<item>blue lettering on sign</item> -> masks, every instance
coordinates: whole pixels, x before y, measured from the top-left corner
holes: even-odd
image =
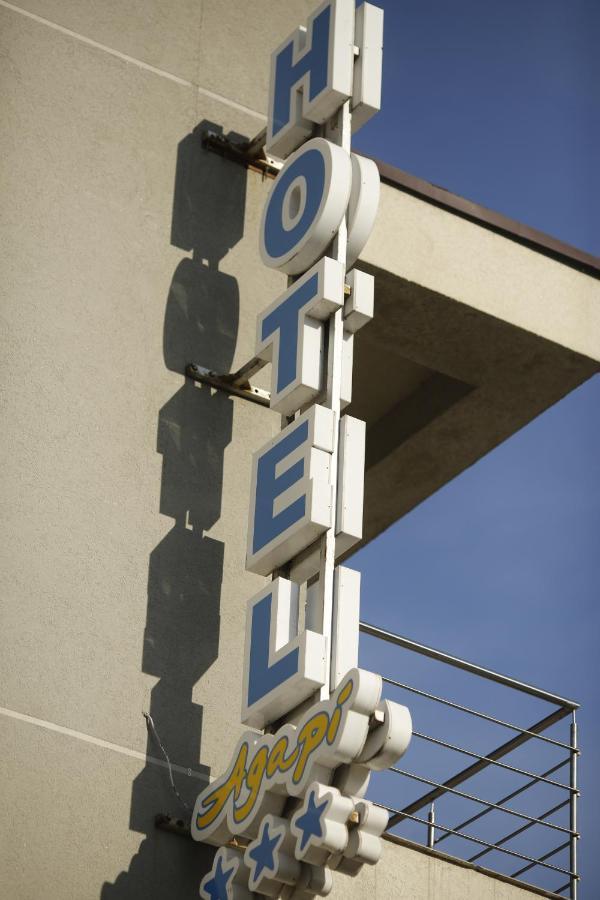
[[[270,258],[277,259],[292,251],[305,236],[312,226],[320,208],[325,188],[325,160],[319,149],[311,149],[301,154],[282,169],[267,201],[264,223],[264,247]],[[284,225],[283,211],[287,193],[293,182],[300,177],[305,180],[306,200],[303,211],[295,225],[288,230]]]
[[[302,495],[275,516],[273,511],[275,499],[301,479],[304,475],[305,464],[304,459],[300,459],[280,475],[276,476],[276,466],[308,440],[308,421],[306,420],[279,441],[259,458],[257,468],[253,539],[253,553],[256,553],[304,516],[306,507],[306,496]]]
[[[293,91],[300,79],[308,73],[309,88],[308,97],[311,102],[327,87],[328,79],[331,9],[328,5],[313,21],[311,35],[311,45],[294,66],[293,61],[293,51],[294,43],[292,39],[276,56],[273,92],[272,124],[274,138],[288,124],[295,113],[295,106],[292,102]]]
[[[296,647],[269,667],[270,637],[270,629],[272,613],[272,594],[270,593],[253,606],[252,611],[247,705],[251,706],[281,684],[297,674],[299,665],[299,651]]]
[[[276,391],[280,393],[297,378],[297,356],[299,335],[300,313],[303,308],[307,306],[317,293],[319,279],[317,272],[312,276],[268,315],[261,321],[261,340],[264,341],[279,330],[279,346],[276,364],[277,368],[277,378]]]

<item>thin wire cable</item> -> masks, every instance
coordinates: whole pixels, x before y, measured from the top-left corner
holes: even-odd
[[[535,824],[530,822],[513,831],[496,841],[496,845],[499,847],[515,837],[530,829]],[[569,801],[566,800],[545,812],[540,818],[544,818],[558,811],[568,805]],[[476,860],[490,852],[488,848],[469,858],[467,862],[475,862]]]
[[[486,756],[465,749],[445,741],[431,737],[413,729],[412,736],[443,747],[447,749],[460,753],[512,772],[519,774],[531,779],[536,779],[550,785],[561,788],[572,793],[576,793],[575,789],[569,786],[519,768],[515,766],[511,766],[498,760],[491,758],[491,754]]]
[[[460,832],[436,822],[435,827],[451,833],[452,835],[472,842],[493,850],[497,850],[502,853],[543,867],[572,877],[575,874],[568,870],[539,860],[508,849],[497,844],[493,844],[470,835]],[[426,820],[420,817],[407,813],[401,813],[405,817],[429,827],[430,823]],[[402,812],[386,805],[384,808],[393,813],[400,813]],[[528,828],[529,824],[523,827]]]
[[[518,818],[526,820],[532,824],[536,824],[554,829],[565,833],[574,834],[570,829],[548,822],[544,821],[540,818],[536,818],[524,813],[483,799],[471,794],[443,785],[440,783],[396,767],[392,765],[388,770],[394,773],[436,787],[443,787],[444,791],[468,800],[474,802],[481,804],[491,809],[495,809]],[[561,806],[567,805],[570,801],[566,800]]]
[[[567,841],[540,857],[540,861],[544,861],[554,855],[570,846],[570,842]],[[535,866],[532,862],[526,866],[520,869],[516,872],[509,876],[513,878],[517,878]]]
[[[170,782],[173,791],[177,798],[187,811],[191,813],[192,809],[179,792],[174,782],[172,766],[171,762],[166,750],[161,741],[150,713],[143,711],[143,715],[146,721],[147,726],[152,738],[161,750],[167,764]]]
[[[539,779],[536,777],[499,800],[497,804],[504,804],[539,782]],[[480,812],[455,826],[457,830],[461,830],[489,813],[491,810],[487,809]],[[569,758],[566,759],[542,773],[542,777],[546,777],[561,768],[569,762]],[[449,834],[444,834],[437,839],[436,844],[449,837]]]

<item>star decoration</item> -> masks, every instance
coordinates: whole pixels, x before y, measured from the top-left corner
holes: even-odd
[[[230,900],[230,884],[237,870],[239,864],[237,860],[231,860],[231,864],[229,868],[223,868],[227,861],[225,848],[220,848],[215,856],[212,869],[205,877],[202,881],[200,887],[200,896],[206,900]]]
[[[261,827],[258,838],[247,847],[247,864],[252,867],[252,874],[249,882],[256,888],[264,872],[271,875],[275,874],[277,866],[275,856],[284,836],[284,832],[280,830],[270,829],[270,819],[266,817]]]
[[[303,832],[299,838],[299,850],[301,854],[313,838],[323,838],[323,830],[322,819],[326,812],[330,804],[330,799],[326,798],[321,804],[316,803],[317,791],[313,788],[308,792],[305,802],[299,811],[300,815],[296,814],[293,819],[296,832]]]

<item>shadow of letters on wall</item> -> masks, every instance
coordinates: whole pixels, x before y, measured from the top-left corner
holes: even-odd
[[[171,529],[149,555],[147,620],[143,638],[142,671],[158,679],[152,691],[149,712],[172,761],[203,775],[199,765],[202,730],[202,707],[192,702],[193,687],[218,656],[224,544],[204,535],[220,518],[224,451],[232,436],[233,403],[229,397],[187,380],[159,411],[157,449],[162,456],[160,513],[174,520]],[[203,122],[178,146],[172,225],[171,243],[192,255],[183,258],[174,272],[166,305],[163,343],[165,364],[171,371],[183,374],[189,361],[198,360],[218,371],[229,371],[234,355],[239,319],[239,292],[236,279],[218,269],[221,260],[243,236],[247,170],[202,148],[202,135],[206,130],[221,131],[214,123]],[[149,762],[133,783],[130,828],[146,835],[128,870],[101,888],[101,900],[197,898],[200,876],[210,865],[211,850],[204,860],[202,848],[154,829],[154,817],[159,810],[189,818],[196,795],[206,781],[175,772],[179,794],[190,809],[186,810],[172,790],[166,769]],[[149,732],[147,756],[161,757],[160,750]]]

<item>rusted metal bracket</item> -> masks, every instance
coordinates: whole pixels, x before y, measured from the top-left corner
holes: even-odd
[[[228,159],[260,172],[266,177],[275,178],[282,166],[266,154],[264,149],[266,138],[266,127],[254,138],[248,141],[234,141],[224,135],[207,130],[202,139],[202,146]]]
[[[270,401],[270,392],[257,387],[249,382],[250,377],[266,365],[266,361],[255,357],[234,373],[220,374],[199,365],[191,363],[186,368],[186,375],[195,381],[205,384],[231,395],[236,396],[265,407],[269,407]]]
[[[178,836],[193,840],[191,833],[191,823],[182,819],[177,819],[168,814],[162,813],[158,813],[155,817],[155,826],[157,829],[169,832]],[[234,848],[244,850],[249,841],[235,837],[225,845]]]

